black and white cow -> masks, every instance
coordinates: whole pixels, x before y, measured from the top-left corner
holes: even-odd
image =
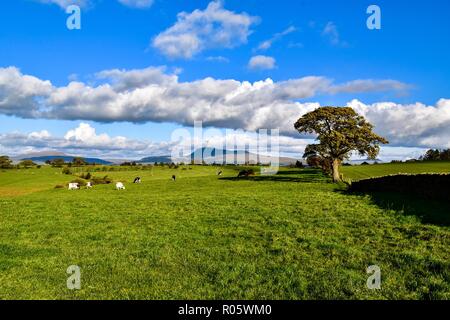
[[[137,184],[141,183],[141,178],[139,177],[137,177],[135,178],[133,183]]]

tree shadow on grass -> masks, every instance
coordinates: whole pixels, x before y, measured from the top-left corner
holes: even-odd
[[[348,195],[369,195],[371,199],[372,203],[383,209],[397,211],[399,214],[407,216],[417,216],[423,223],[443,226],[450,226],[450,203],[439,200],[432,200],[410,195],[404,193],[386,192],[365,192],[367,193],[344,191],[341,190],[337,192],[342,192]]]
[[[282,169],[275,174],[269,175],[258,175],[246,177],[223,177],[219,180],[239,181],[243,180],[245,181],[266,182],[264,181],[285,182],[295,182],[318,183],[318,182],[325,183],[330,182],[330,179],[323,174],[321,170],[317,169],[296,169],[284,170]]]

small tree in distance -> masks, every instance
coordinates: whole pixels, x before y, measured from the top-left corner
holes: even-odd
[[[73,166],[82,166],[87,165],[87,163],[84,158],[78,157],[74,157],[72,161]]]
[[[13,167],[12,164],[12,162],[8,156],[0,156],[0,168],[3,169],[8,169]]]
[[[21,166],[25,168],[30,168],[36,166],[36,162],[35,164],[32,160],[25,159],[27,160],[22,160],[19,164],[19,166]]]
[[[367,155],[369,159],[375,159],[379,152],[379,145],[389,143],[386,139],[377,135],[372,131],[373,125],[366,121],[365,118],[356,113],[351,107],[321,107],[302,116],[294,125],[295,129],[301,133],[305,133],[316,134],[319,143],[308,145],[305,150],[305,155],[310,156],[314,154],[320,156],[323,161],[328,161],[331,167],[333,181],[337,182],[341,180],[339,171],[339,167],[342,161],[350,156],[352,152],[357,152],[360,156]]]
[[[55,158],[50,161],[51,166],[54,167],[63,167],[65,163],[64,159],[60,158]]]

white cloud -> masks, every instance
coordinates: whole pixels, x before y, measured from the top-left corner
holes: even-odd
[[[251,69],[266,70],[270,69],[274,69],[276,66],[276,62],[274,58],[269,56],[257,55],[258,56],[254,56],[249,60],[248,67]]]
[[[270,48],[273,44],[274,42],[278,41],[284,37],[285,36],[298,30],[293,26],[291,26],[281,32],[274,34],[271,38],[260,43],[257,48],[259,50],[266,50]]]
[[[348,103],[349,106],[368,119],[371,123],[375,125],[376,131],[387,137],[392,145],[403,146],[432,147],[441,147],[450,148],[450,99],[442,99],[434,106],[429,106],[419,103],[404,105],[388,102],[376,103],[369,105],[364,104],[358,100],[354,100]]]
[[[63,9],[66,9],[68,6],[73,5],[77,5],[81,7],[85,7],[91,3],[91,0],[35,0],[37,1],[46,4],[53,4],[57,5]]]
[[[38,118],[110,122],[117,121],[140,122],[171,122],[191,127],[194,121],[203,121],[204,126],[250,130],[280,128],[282,135],[295,136],[299,135],[294,131],[293,124],[302,114],[321,106],[317,103],[299,102],[299,99],[310,99],[319,94],[333,95],[343,93],[354,93],[386,91],[403,92],[408,89],[409,85],[393,80],[357,80],[344,83],[334,83],[329,78],[312,76],[276,82],[270,79],[254,82],[208,78],[187,82],[181,82],[176,73],[167,73],[164,67],[154,67],[137,70],[107,70],[97,74],[101,81],[100,85],[94,86],[81,82],[71,82],[67,86],[55,87],[51,83],[29,75],[24,75],[16,68],[0,68],[0,113],[25,118]],[[388,138],[393,146],[434,147],[450,147],[450,99],[441,99],[434,107],[418,103],[409,105],[384,102],[367,105],[357,100],[353,100],[348,104],[375,125],[375,131]]]
[[[177,72],[170,74],[166,74],[166,67],[149,67],[144,69],[124,70],[115,69],[102,71],[96,74],[98,79],[108,79],[113,85],[115,90],[122,91],[146,87],[150,85],[165,85],[165,86],[176,83],[178,79]]]
[[[93,146],[98,145],[109,145],[113,144],[113,145],[117,144],[123,147],[123,144],[127,139],[123,137],[118,137],[111,139],[107,134],[103,134],[97,135],[95,128],[91,127],[88,123],[81,123],[77,128],[68,131],[64,137],[67,141],[78,142],[89,145]]]
[[[155,37],[152,42],[153,47],[157,49],[163,54],[171,58],[184,58],[188,59],[207,49],[222,48],[232,48],[246,43],[247,39],[251,32],[250,28],[252,24],[256,23],[258,19],[245,13],[237,13],[224,9],[221,1],[214,1],[209,3],[206,9],[202,10],[197,9],[190,13],[182,12],[177,15],[177,22],[172,26]]]
[[[156,143],[149,141],[142,141],[130,139],[122,136],[111,137],[105,133],[97,134],[95,128],[86,123],[80,123],[78,127],[68,131],[64,137],[53,137],[46,129],[38,132],[24,133],[19,132],[5,133],[0,134],[0,149],[3,154],[7,154],[12,156],[43,151],[57,151],[72,155],[91,156],[97,156],[105,158],[125,158],[129,157],[137,159],[150,155],[165,155],[170,154],[171,147],[176,143],[170,142],[160,142]]]
[[[25,117],[33,117],[38,111],[39,104],[37,103],[37,99],[48,96],[52,92],[53,88],[50,81],[44,81],[32,76],[21,74],[17,68],[13,67],[6,68],[0,68],[0,113],[8,115],[15,115]]]
[[[147,8],[151,7],[154,1],[152,0],[118,0],[120,3],[126,6],[134,8]]]
[[[44,130],[37,132],[33,132],[28,135],[28,138],[31,139],[46,139],[51,137],[50,133],[46,130]]]
[[[235,150],[241,150],[245,149],[253,153],[264,155],[299,158],[303,155],[306,144],[314,143],[312,139],[303,139],[298,137],[280,136],[278,140],[278,148],[274,149],[266,148],[265,139],[253,132],[238,130],[230,130],[220,131],[216,129],[207,129],[203,132],[204,138],[200,140],[194,137],[190,140],[180,142],[168,141],[156,142],[135,140],[122,137],[111,137],[105,133],[97,134],[95,128],[85,123],[80,123],[78,127],[68,131],[64,137],[55,137],[45,130],[28,134],[19,132],[5,133],[0,134],[0,154],[6,154],[10,156],[29,154],[39,155],[40,152],[55,154],[65,154],[88,157],[99,157],[105,159],[140,159],[147,156],[164,155],[171,155],[173,150],[185,150],[184,156],[188,155],[196,148],[204,147]],[[426,148],[410,147],[398,147],[382,146],[378,157],[381,161],[416,159],[425,153]],[[356,156],[351,159],[362,159]]]
[[[262,139],[252,132],[228,130],[224,132],[216,129],[207,129],[202,133],[206,136],[203,141],[194,138],[184,141],[163,141],[155,143],[150,141],[134,140],[119,136],[111,137],[105,133],[97,134],[95,128],[86,123],[81,123],[75,128],[70,130],[62,137],[54,137],[46,130],[28,133],[14,132],[0,134],[0,153],[15,156],[31,153],[38,154],[43,151],[50,152],[54,154],[65,154],[89,157],[93,156],[108,159],[122,158],[137,159],[153,155],[171,155],[172,148],[183,145],[188,146],[185,157],[193,151],[194,143],[200,143],[199,147],[214,147],[224,149],[232,143],[234,147],[228,148],[240,150],[250,147],[249,151],[266,155],[276,155],[275,151],[268,149],[264,152],[257,144]],[[306,145],[312,141],[282,136],[279,140],[279,154],[292,154],[300,157]]]

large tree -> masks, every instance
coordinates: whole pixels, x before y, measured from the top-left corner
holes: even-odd
[[[341,181],[339,167],[342,161],[350,156],[352,152],[357,152],[360,156],[367,155],[369,159],[375,159],[379,152],[379,145],[389,143],[386,139],[377,135],[372,131],[373,125],[368,122],[351,108],[347,107],[321,107],[302,116],[295,124],[295,129],[301,133],[316,134],[319,143],[306,146],[305,155],[318,155],[325,161],[329,161],[332,169],[333,181]]]

